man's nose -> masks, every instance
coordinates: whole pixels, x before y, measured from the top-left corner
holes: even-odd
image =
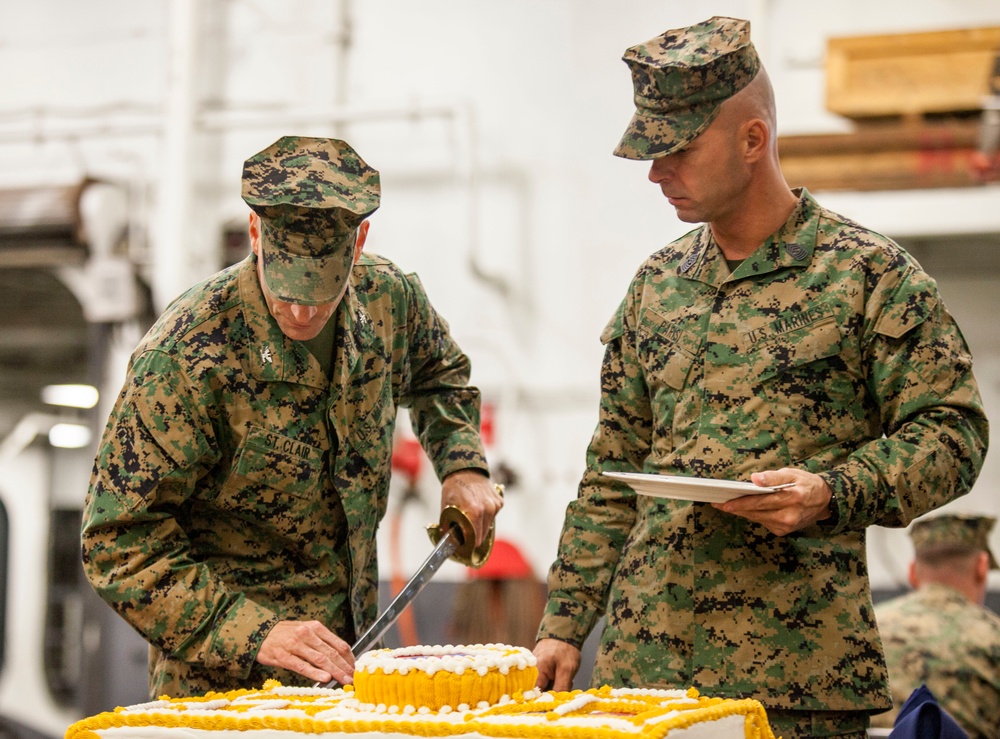
[[[673,169],[671,156],[667,155],[653,159],[650,168],[648,177],[651,182],[658,184],[671,176]]]
[[[317,306],[305,305],[293,303],[289,303],[289,308],[292,315],[295,320],[301,323],[307,322],[315,316],[318,310]]]

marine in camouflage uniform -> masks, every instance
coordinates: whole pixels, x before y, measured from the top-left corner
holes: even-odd
[[[996,519],[987,516],[941,515],[916,520],[910,531],[917,557],[910,567],[910,581],[915,591],[876,605],[876,615],[885,650],[894,710],[873,718],[873,726],[892,727],[900,708],[913,691],[925,684],[939,702],[973,739],[996,739],[1000,734],[1000,616],[983,606],[989,569],[999,569],[988,545],[988,537]]]
[[[863,736],[868,711],[885,710],[890,701],[865,561],[865,530],[870,525],[899,526],[969,490],[982,466],[988,432],[967,346],[929,276],[894,242],[820,206],[808,192],[785,186],[774,149],[771,155],[788,206],[746,251],[747,258],[728,262],[710,221],[654,254],[639,268],[622,303],[600,337],[605,346],[599,416],[577,498],[567,508],[558,554],[549,574],[549,597],[536,648],[541,675],[559,682],[578,665],[578,649],[601,615],[605,615],[592,684],[682,688],[693,685],[712,696],[759,698],[774,716],[788,711],[784,734]],[[615,154],[653,161],[650,173],[684,220],[709,221],[688,215],[691,201],[743,174],[742,161],[696,193],[661,172],[705,156],[721,105],[758,79],[754,95],[770,89],[749,39],[749,23],[715,17],[690,28],[673,30],[627,51],[638,109]],[[728,479],[797,483],[793,489],[718,505],[638,496],[625,484],[600,475],[605,470]],[[786,501],[808,501],[812,515],[783,536],[745,516],[757,514],[743,506],[784,506]],[[714,148],[709,168],[732,151]]]
[[[150,695],[184,695],[257,686],[270,677],[290,685],[310,684],[316,679],[257,661],[262,644],[279,621],[316,619],[349,643],[377,617],[376,529],[386,510],[396,408],[409,407],[414,428],[446,490],[454,473],[471,470],[493,496],[479,433],[479,392],[469,385],[470,362],[450,336],[447,323],[432,307],[418,278],[379,256],[361,254],[355,238],[379,203],[379,176],[348,145],[335,140],[286,137],[246,162],[242,194],[253,210],[250,229],[256,253],[187,291],[169,306],[136,349],[100,445],[86,503],[82,538],[84,568],[97,593],[150,642]],[[289,338],[296,324],[272,314],[276,299],[335,311],[314,344]],[[502,501],[467,507],[480,526],[488,525]]]

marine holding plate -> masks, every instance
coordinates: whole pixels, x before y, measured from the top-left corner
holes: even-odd
[[[577,498],[567,508],[558,554],[549,574],[549,597],[535,649],[541,684],[567,690],[580,663],[580,647],[600,616],[605,616],[592,683],[655,688],[697,687],[714,696],[762,700],[777,735],[864,738],[869,714],[892,706],[865,564],[865,531],[871,525],[899,527],[969,491],[982,466],[989,434],[968,348],[929,275],[895,242],[821,206],[805,188],[791,189],[781,171],[777,148],[775,102],[771,84],[752,43],[747,21],[719,17],[685,28],[673,29],[624,52],[632,76],[636,110],[614,154],[650,162],[649,177],[683,221],[702,224],[645,260],[605,329],[599,417]],[[792,486],[711,504],[642,496],[603,472],[647,473]]]

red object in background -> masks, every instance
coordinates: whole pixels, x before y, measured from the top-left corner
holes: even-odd
[[[979,151],[975,151],[970,154],[970,167],[977,179],[983,182],[990,182],[1000,179],[1000,153],[994,153],[992,156]]]
[[[406,476],[411,485],[416,483],[422,470],[424,459],[424,454],[419,442],[415,437],[398,437],[394,442],[391,459],[391,466],[393,470],[398,470]]]
[[[498,538],[494,542],[491,553],[485,564],[479,569],[467,568],[467,573],[470,579],[494,579],[498,580],[513,579],[533,578],[534,574],[530,565],[516,545],[506,540]]]
[[[494,438],[495,426],[495,410],[493,404],[484,402],[481,407],[481,436],[484,446],[492,446]]]

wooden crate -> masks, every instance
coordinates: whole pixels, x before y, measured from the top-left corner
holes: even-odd
[[[971,166],[972,156],[977,146],[979,131],[979,118],[954,118],[935,122],[892,120],[860,122],[854,132],[845,134],[800,135],[779,137],[778,146],[783,172],[790,186],[806,186],[810,191],[839,190],[865,191],[978,186],[983,184]]]
[[[832,38],[828,40],[826,64],[826,104],[829,111],[854,119],[884,116],[914,117],[929,114],[981,110],[983,97],[989,94],[996,59],[1000,51],[1000,27],[980,27],[917,33]]]

